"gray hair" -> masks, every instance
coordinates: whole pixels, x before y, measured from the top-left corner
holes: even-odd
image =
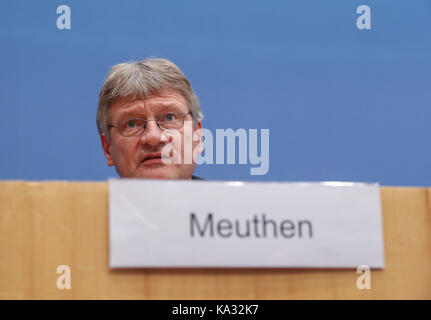
[[[97,115],[97,125],[99,134],[108,136],[109,114],[109,109],[113,102],[119,98],[126,97],[132,100],[144,99],[146,97],[155,94],[159,94],[164,91],[172,89],[178,91],[184,98],[192,114],[193,120],[195,125],[203,119],[203,116],[200,105],[199,100],[186,77],[174,63],[165,59],[153,58],[149,58],[144,60],[117,64],[110,71],[100,92],[99,97]]]

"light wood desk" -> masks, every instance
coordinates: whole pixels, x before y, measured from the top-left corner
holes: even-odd
[[[431,190],[426,188],[405,188],[381,187],[386,266],[385,270],[371,270],[372,290],[358,290],[356,286],[357,270],[273,269],[151,269],[111,270],[108,265],[108,184],[104,182],[47,182],[1,181],[0,186],[0,299],[390,299],[431,299]],[[71,290],[58,290],[55,284],[60,275],[56,273],[58,265],[68,265],[71,269]]]

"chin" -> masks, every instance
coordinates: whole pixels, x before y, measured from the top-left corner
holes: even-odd
[[[170,168],[165,165],[161,166],[154,166],[146,168],[142,168],[137,176],[137,177],[147,179],[181,179],[181,178],[178,172],[176,172]]]
[[[195,166],[188,167],[174,165],[156,164],[151,166],[141,166],[134,171],[130,172],[126,174],[121,174],[117,171],[121,177],[128,178],[153,179],[168,179],[172,180],[177,179],[182,179],[186,180],[191,178]]]

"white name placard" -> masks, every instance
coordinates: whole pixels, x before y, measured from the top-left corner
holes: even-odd
[[[324,183],[265,183],[143,180],[135,179],[109,179],[109,210],[110,264],[111,268],[162,267],[230,267],[355,268],[361,265],[377,268],[384,268],[384,254],[379,185],[373,184],[328,182]]]

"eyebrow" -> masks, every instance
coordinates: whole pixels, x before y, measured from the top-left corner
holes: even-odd
[[[143,116],[139,115],[139,112],[135,110],[131,110],[133,111],[128,111],[120,114],[116,117],[119,119],[123,119],[128,118],[128,119],[133,118],[140,118]]]
[[[170,112],[168,111],[184,113],[182,112],[185,112],[181,109],[180,105],[173,103],[167,103],[163,104],[160,104],[160,108],[157,108],[159,112]],[[142,116],[139,111],[135,109],[136,110],[131,110],[125,111],[125,112],[118,115],[118,119],[123,119],[138,118],[142,118]]]
[[[159,106],[160,106],[159,109],[162,110],[171,109],[175,109],[175,111],[182,111],[181,108],[180,104],[169,102],[165,103],[160,103]]]

